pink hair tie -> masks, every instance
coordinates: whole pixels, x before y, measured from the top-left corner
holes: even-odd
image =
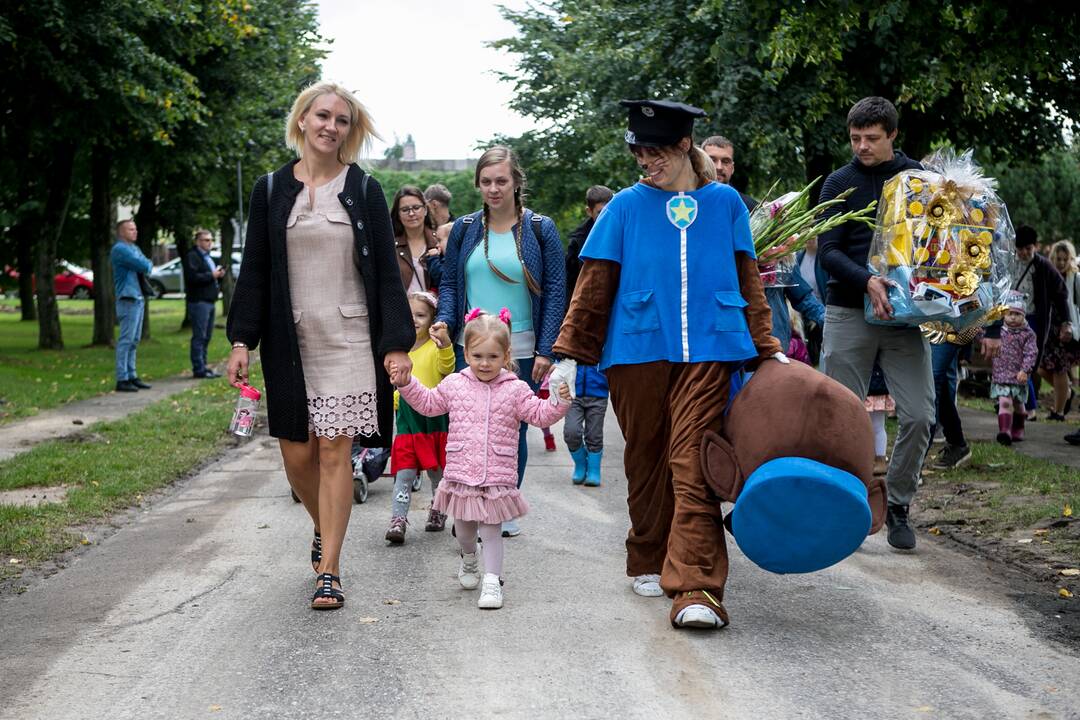
[[[470,311],[466,314],[464,319],[466,323],[470,322],[474,320],[484,314],[484,312],[481,308],[477,307]]]
[[[509,326],[511,322],[511,314],[507,307],[503,307],[499,312],[498,317],[500,321]]]

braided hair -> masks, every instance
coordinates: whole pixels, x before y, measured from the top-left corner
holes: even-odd
[[[514,192],[515,209],[518,220],[516,224],[517,230],[514,236],[516,252],[528,287],[531,293],[538,296],[542,294],[542,288],[525,265],[522,252],[522,240],[524,224],[524,209],[523,199],[525,192],[525,174],[516,156],[508,146],[496,145],[484,152],[478,161],[475,172],[475,187],[480,188],[480,172],[487,167],[505,162],[509,163],[515,187]],[[483,206],[483,248],[485,260],[494,274],[506,283],[517,283],[496,267],[489,256],[490,209],[486,201]]]

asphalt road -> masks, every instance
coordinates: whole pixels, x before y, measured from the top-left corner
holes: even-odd
[[[917,555],[895,554],[878,535],[841,565],[809,576],[775,576],[755,568],[731,545],[732,567],[726,600],[733,624],[720,632],[673,631],[668,623],[668,600],[635,597],[624,574],[625,490],[617,426],[609,423],[604,485],[598,489],[571,487],[566,449],[544,454],[539,432],[531,430],[532,458],[525,489],[533,507],[520,537],[508,541],[504,610],[478,611],[475,592],[461,591],[456,581],[456,548],[451,535],[422,532],[426,504],[415,499],[407,545],[389,549],[381,538],[389,517],[390,482],[373,483],[368,504],[354,507],[343,580],[348,604],[339,612],[313,612],[307,608],[314,577],[307,560],[311,523],[289,496],[276,447],[263,437],[162,497],[52,577],[33,581],[26,593],[0,598],[0,718],[611,718],[1080,718],[1080,654],[1053,640],[1053,619],[1023,608],[994,570],[923,536]]]

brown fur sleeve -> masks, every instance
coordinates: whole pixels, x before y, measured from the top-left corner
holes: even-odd
[[[618,262],[603,260],[585,260],[580,271],[573,296],[558,337],[553,347],[555,353],[592,365],[599,363],[610,316],[619,284],[621,267]]]
[[[765,297],[757,263],[754,259],[745,253],[736,252],[736,260],[741,294],[748,304],[745,309],[749,330],[758,353],[758,360],[769,358],[778,352],[786,352],[777,339],[771,335],[772,323],[771,311]]]

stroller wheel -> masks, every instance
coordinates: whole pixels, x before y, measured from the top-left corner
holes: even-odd
[[[354,478],[354,499],[357,504],[365,504],[368,498],[368,484],[366,479],[361,473],[361,477]]]

